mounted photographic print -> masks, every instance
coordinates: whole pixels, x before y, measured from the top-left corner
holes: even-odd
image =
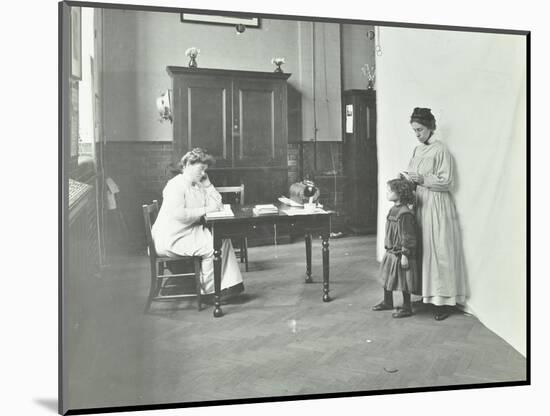
[[[62,1],[64,37],[62,80],[72,88],[63,89],[62,143],[76,140],[76,119],[83,142],[94,141],[93,150],[72,156],[79,162],[63,168],[62,188],[73,190],[64,196],[62,271],[60,283],[60,413],[73,413],[188,407],[526,385],[530,383],[528,201],[529,142],[529,31],[470,28],[370,21],[367,9],[359,20],[239,13],[91,3],[77,9]],[[262,30],[238,31],[235,26],[258,27]],[[74,61],[92,62],[81,71]],[[82,34],[75,26],[82,12]]]

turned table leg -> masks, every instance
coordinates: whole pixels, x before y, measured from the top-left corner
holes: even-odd
[[[328,302],[331,300],[329,294],[329,233],[327,232],[322,234],[322,250],[323,272],[323,301]]]
[[[305,235],[306,257],[306,278],[305,282],[307,283],[311,283],[313,282],[312,277],[312,244],[311,233],[307,232]]]
[[[214,231],[214,287],[215,291],[214,298],[214,317],[222,317],[223,313],[220,306],[221,304],[220,298],[221,294],[221,250],[222,242],[221,238],[216,238]]]

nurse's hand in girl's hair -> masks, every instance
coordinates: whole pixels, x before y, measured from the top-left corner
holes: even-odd
[[[410,179],[411,180],[416,183],[419,184],[423,184],[424,180],[423,181],[423,176],[413,172],[408,172]]]
[[[402,254],[401,259],[401,267],[404,269],[408,269],[409,267],[409,263],[408,259],[406,255]]]
[[[406,171],[403,171],[399,172],[398,176],[400,179],[404,179],[409,181],[413,181],[412,180],[410,176],[409,173],[405,172]]]

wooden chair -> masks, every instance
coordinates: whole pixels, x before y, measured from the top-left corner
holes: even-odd
[[[197,296],[198,310],[200,311],[202,306],[201,299],[201,289],[200,280],[201,262],[202,258],[199,256],[189,256],[167,257],[158,256],[155,247],[151,231],[152,226],[158,214],[159,206],[157,200],[153,200],[153,203],[149,205],[142,205],[150,264],[151,278],[151,286],[145,310],[145,314],[149,312],[152,301],[174,299],[195,296]],[[167,284],[170,279],[175,278],[189,278],[189,276],[194,276],[195,282],[196,293],[188,294],[162,295],[163,289],[167,289]],[[164,274],[170,263],[176,262],[192,263],[194,267],[194,271],[189,273],[169,274]]]
[[[236,256],[240,259],[241,263],[245,262],[245,269],[247,273],[249,269],[248,264],[248,245],[247,238],[245,234],[236,234],[232,240],[236,241],[236,246],[235,252]],[[239,186],[228,186],[218,187],[214,188],[222,195],[222,198],[224,194],[233,194],[233,199],[229,202],[233,202],[237,204],[244,205],[245,186],[242,184]]]

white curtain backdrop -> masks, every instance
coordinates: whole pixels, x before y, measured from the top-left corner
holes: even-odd
[[[470,296],[465,308],[525,356],[526,350],[526,66],[526,41],[525,36],[416,29],[380,27],[377,39],[382,49],[382,56],[376,56],[378,129],[377,139],[379,172],[378,235],[378,260],[382,257],[385,217],[391,205],[385,199],[387,181],[406,168],[417,140],[408,124],[413,107],[430,107],[436,116],[438,138],[446,143],[454,158],[456,171],[454,195],[461,225]]]

